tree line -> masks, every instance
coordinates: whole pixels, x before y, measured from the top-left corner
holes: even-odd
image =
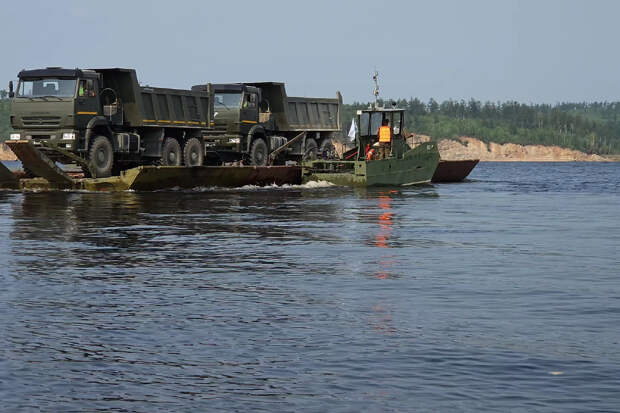
[[[620,102],[612,102],[541,104],[525,104],[514,101],[500,102],[483,102],[473,99],[468,101],[447,100],[440,103],[434,99],[424,102],[417,98],[393,100],[396,107],[405,109],[406,128],[410,132],[429,135],[435,139],[454,138],[461,136],[471,136],[486,142],[528,144],[555,145],[580,150],[587,153],[614,154],[620,153]],[[347,129],[357,109],[369,108],[369,103],[356,102],[343,108],[343,121]],[[391,106],[392,101],[387,102],[380,101],[380,105]]]

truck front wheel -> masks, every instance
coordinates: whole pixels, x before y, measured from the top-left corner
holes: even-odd
[[[162,150],[162,154],[160,162],[160,165],[167,166],[181,166],[181,148],[177,140],[173,138],[166,138],[163,145]]]
[[[204,153],[203,148],[199,139],[197,138],[190,138],[184,145],[183,153],[184,165],[193,167],[194,166],[202,166],[204,158]]]
[[[99,136],[95,137],[89,151],[89,168],[92,176],[95,178],[110,177],[114,160],[114,154],[111,142],[104,136]]]
[[[264,166],[267,164],[268,154],[268,150],[267,146],[265,142],[262,138],[258,138],[253,141],[251,146],[250,153],[250,160],[252,165],[259,166]]]

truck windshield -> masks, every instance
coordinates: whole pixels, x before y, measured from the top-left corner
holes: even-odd
[[[237,108],[240,106],[241,98],[241,93],[215,93],[214,98],[214,107],[219,108]]]
[[[76,87],[76,79],[43,78],[44,79],[20,79],[20,80],[17,90],[17,97],[27,97],[31,98],[52,96],[55,97],[72,97],[75,95]]]

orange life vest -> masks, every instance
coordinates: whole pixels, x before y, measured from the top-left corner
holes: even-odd
[[[379,142],[384,143],[390,143],[391,141],[391,134],[390,127],[388,126],[381,126],[379,129]]]

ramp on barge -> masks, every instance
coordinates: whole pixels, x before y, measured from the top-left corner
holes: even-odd
[[[18,140],[16,141],[5,141],[6,145],[11,149],[22,163],[24,169],[35,176],[43,178],[54,185],[60,188],[70,188],[73,184],[73,180],[59,167],[43,153],[39,150],[28,140]]]

